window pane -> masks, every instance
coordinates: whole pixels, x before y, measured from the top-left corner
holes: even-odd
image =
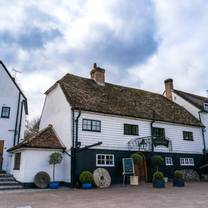
[[[129,135],[138,135],[138,125],[124,124],[124,134]]]

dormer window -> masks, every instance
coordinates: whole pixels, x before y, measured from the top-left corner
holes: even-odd
[[[208,111],[208,102],[205,102],[204,105],[204,110],[207,111]]]

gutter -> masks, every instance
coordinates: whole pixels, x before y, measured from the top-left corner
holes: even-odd
[[[19,106],[20,108],[19,104],[20,106],[20,101],[21,93],[19,92],[18,100],[18,104],[16,116],[15,128],[14,133],[14,137],[13,146],[15,146],[16,142],[16,136],[18,123],[19,115]]]
[[[205,162],[207,158],[206,155],[206,145],[204,131],[205,133],[205,127],[202,127],[202,134],[204,149],[203,150],[204,156]],[[199,119],[202,124],[201,118],[201,114],[203,111],[202,110],[198,112],[199,116]]]

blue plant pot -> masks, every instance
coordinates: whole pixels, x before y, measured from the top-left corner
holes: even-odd
[[[59,187],[59,182],[50,182],[49,187],[52,189],[58,189]]]
[[[185,185],[185,183],[183,179],[173,179],[173,186],[176,187],[184,187]]]
[[[163,180],[153,180],[153,187],[156,188],[165,188],[165,181]]]
[[[92,184],[90,183],[83,183],[82,186],[83,189],[92,189]]]

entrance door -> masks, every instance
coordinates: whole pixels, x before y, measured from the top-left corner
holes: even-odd
[[[2,140],[0,140],[0,172],[2,170],[3,158],[3,153],[4,145],[4,141]]]
[[[143,158],[143,164],[138,167],[136,164],[135,167],[136,174],[138,177],[139,182],[147,182],[147,168],[146,159],[143,153],[139,152],[137,153],[140,154]]]

